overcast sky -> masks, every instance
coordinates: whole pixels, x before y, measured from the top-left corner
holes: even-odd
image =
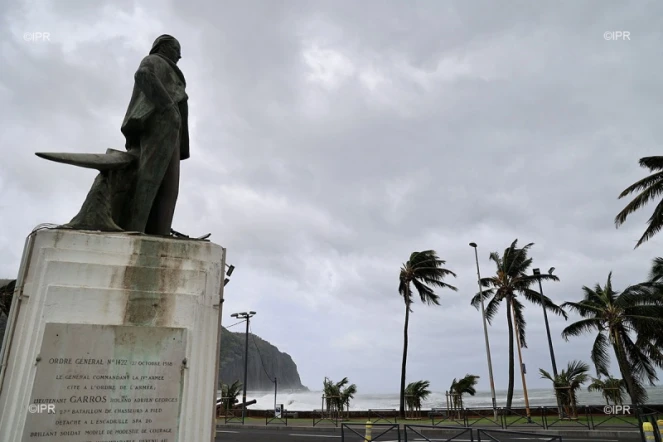
[[[533,242],[533,262],[544,271],[553,265],[562,282],[544,284],[544,293],[557,302],[581,299],[581,286],[604,283],[610,270],[618,290],[645,278],[663,240],[662,235],[633,250],[653,207],[649,206],[616,231],[612,220],[627,201],[617,201],[618,193],[647,173],[637,165],[639,157],[661,154],[661,3],[653,1],[502,1],[188,1],[8,1],[2,2],[0,90],[0,210],[0,277],[16,277],[25,237],[38,223],[66,223],[78,212],[96,172],[40,160],[35,151],[104,152],[106,148],[124,149],[124,139],[119,129],[131,94],[134,72],[158,35],[168,32],[180,40],[190,108],[191,158],[182,163],[182,182],[174,229],[196,236],[211,232],[213,241],[227,248],[227,260],[237,267],[225,292],[224,325],[232,324],[231,312],[256,310],[252,331],[293,356],[305,385],[318,390],[325,375],[335,380],[348,376],[363,393],[399,391],[404,305],[397,291],[399,268],[414,250],[434,249],[459,278],[448,280],[459,292],[442,291],[439,308],[415,304],[410,323],[408,380],[429,379],[434,390],[445,391],[453,379],[470,372],[481,376],[479,390],[489,389],[480,313],[468,304],[477,289],[474,253],[467,243],[477,241],[483,276],[493,272],[488,252],[504,250],[512,241]],[[548,387],[537,371],[550,366],[541,309],[527,306],[529,348],[524,350],[529,386]],[[490,330],[497,389],[507,388],[506,319],[503,307]],[[559,366],[575,358],[589,362],[590,338],[562,341],[563,319],[550,320]],[[629,39],[605,40],[605,32],[629,31]]]

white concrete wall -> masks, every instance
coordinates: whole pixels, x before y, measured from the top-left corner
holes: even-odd
[[[214,414],[217,380],[216,368],[218,328],[221,311],[225,270],[225,249],[210,242],[161,238],[139,235],[89,232],[66,230],[42,230],[35,233],[25,252],[23,268],[19,274],[25,273],[23,280],[17,281],[18,310],[14,335],[9,343],[7,360],[0,392],[0,442],[17,442],[21,441],[37,365],[36,361],[42,342],[45,323],[121,325],[186,328],[188,370],[185,370],[178,441],[196,442],[213,440]]]

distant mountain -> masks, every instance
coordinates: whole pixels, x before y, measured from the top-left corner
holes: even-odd
[[[277,378],[278,389],[288,389],[309,391],[306,387],[302,385],[296,364],[288,354],[282,352],[272,344],[253,334],[249,334],[248,371],[247,378],[247,389],[253,391],[270,391],[274,389],[274,377]],[[232,383],[237,380],[243,381],[244,373],[245,332],[230,332],[223,327],[221,337],[221,363],[219,381],[228,384]]]
[[[7,317],[11,303],[13,293],[15,285],[15,280],[9,279],[0,279],[0,345],[1,347],[8,318]]]
[[[2,346],[2,343],[6,327],[7,319],[6,315],[2,312],[0,310],[0,346]]]

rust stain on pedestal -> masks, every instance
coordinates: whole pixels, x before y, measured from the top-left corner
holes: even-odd
[[[178,286],[184,285],[182,267],[172,266],[172,262],[179,263],[183,262],[179,258],[187,256],[190,248],[187,243],[175,241],[153,240],[149,238],[142,238],[137,243],[130,263],[126,268],[124,273],[123,286],[129,293],[126,304],[123,323],[130,325],[164,326],[171,323],[174,310],[175,297],[174,293]],[[173,257],[169,263],[163,262],[169,257]]]

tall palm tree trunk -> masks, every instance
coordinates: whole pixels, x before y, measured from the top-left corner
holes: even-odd
[[[409,302],[406,301],[406,308],[404,328],[404,344],[403,351],[402,368],[401,375],[400,398],[400,406],[399,413],[401,418],[405,418],[405,398],[406,376],[407,353],[408,347],[408,335],[409,313],[410,311]]]
[[[510,296],[507,296],[507,301],[506,310],[507,314],[508,334],[509,343],[508,352],[509,363],[508,366],[508,373],[509,377],[507,390],[506,409],[511,410],[512,402],[514,391],[515,372],[514,361],[514,329],[511,314],[512,302]]]
[[[626,386],[627,392],[631,399],[631,403],[636,406],[640,401],[638,395],[638,391],[635,385],[635,382],[631,373],[630,366],[626,357],[625,351],[618,332],[614,331],[613,334],[613,347],[621,374]]]

